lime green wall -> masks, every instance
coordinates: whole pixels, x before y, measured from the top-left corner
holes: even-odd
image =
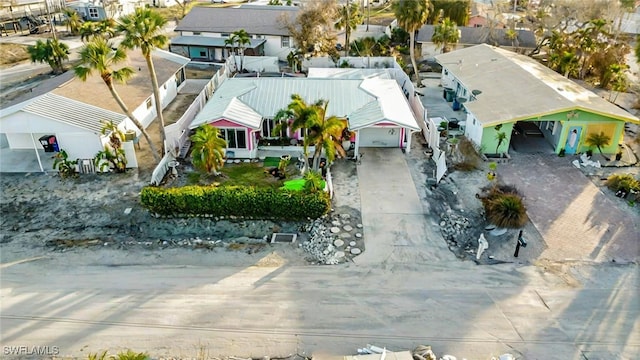
[[[618,152],[618,144],[622,142],[624,131],[624,121],[597,114],[579,110],[574,111],[561,112],[524,119],[518,121],[559,121],[562,125],[561,132],[558,136],[558,140],[555,146],[555,152],[558,153],[566,144],[569,129],[573,126],[581,126],[582,130],[578,150],[579,154],[586,151],[590,148],[585,144],[585,140],[589,133],[589,125],[592,125],[592,129],[600,124],[605,125],[612,126],[613,130],[610,135],[612,139],[608,147],[603,148],[603,152],[611,154]],[[492,125],[483,129],[482,144],[485,153],[494,153],[497,142],[495,138],[496,131]],[[501,131],[508,131],[507,135],[510,142],[512,128],[514,123],[503,124]],[[508,148],[508,143],[500,147],[499,152],[505,152]],[[569,113],[578,115],[568,116]]]
[[[514,123],[504,123],[500,129],[501,130],[496,130],[494,126],[483,128],[482,139],[481,145],[485,154],[499,154],[508,152],[513,127]],[[507,136],[496,152],[496,148],[498,145],[498,141],[496,138],[498,132],[504,132]]]

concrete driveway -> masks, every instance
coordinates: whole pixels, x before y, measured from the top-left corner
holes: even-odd
[[[365,148],[361,164],[357,168],[361,199],[361,210],[366,239],[366,251],[355,259],[356,264],[379,264],[383,266],[404,263],[427,263],[437,261],[454,261],[455,257],[449,250],[438,229],[429,223],[410,173],[405,157],[401,150],[396,148]]]

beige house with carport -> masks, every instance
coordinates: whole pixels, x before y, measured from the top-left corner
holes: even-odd
[[[508,153],[510,146],[517,147],[516,136],[537,137],[544,140],[539,146],[550,146],[556,154],[563,151],[567,154],[581,153],[590,149],[585,140],[589,134],[603,132],[611,138],[611,143],[603,148],[604,153],[615,154],[623,140],[625,122],[640,123],[639,119],[628,112],[529,57],[484,44],[436,56],[436,60],[442,65],[442,86],[453,94],[452,100],[466,111],[465,135],[487,154]],[[507,139],[498,145],[497,136],[502,131]]]

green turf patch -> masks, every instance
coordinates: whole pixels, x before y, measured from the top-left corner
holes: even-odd
[[[305,179],[301,178],[299,179],[289,180],[284,182],[284,185],[280,188],[283,189],[296,191],[300,191],[304,189],[305,181]],[[326,184],[324,180],[321,183],[321,188],[325,188]]]
[[[263,166],[266,167],[278,167],[280,160],[280,158],[278,157],[266,157],[263,162]]]

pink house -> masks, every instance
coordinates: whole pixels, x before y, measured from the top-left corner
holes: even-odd
[[[359,147],[389,147],[410,148],[411,133],[420,130],[405,95],[395,80],[377,78],[359,79],[311,78],[231,78],[223,82],[193,121],[189,128],[194,129],[204,124],[210,124],[220,129],[222,136],[228,143],[227,153],[229,157],[242,158],[258,158],[260,150],[268,150],[303,151],[299,145],[304,135],[299,132],[276,134],[272,133],[276,125],[274,118],[278,111],[287,107],[291,100],[291,95],[298,94],[309,104],[323,98],[328,101],[327,115],[341,117],[348,120],[349,129],[356,134],[352,141],[357,155]]]

